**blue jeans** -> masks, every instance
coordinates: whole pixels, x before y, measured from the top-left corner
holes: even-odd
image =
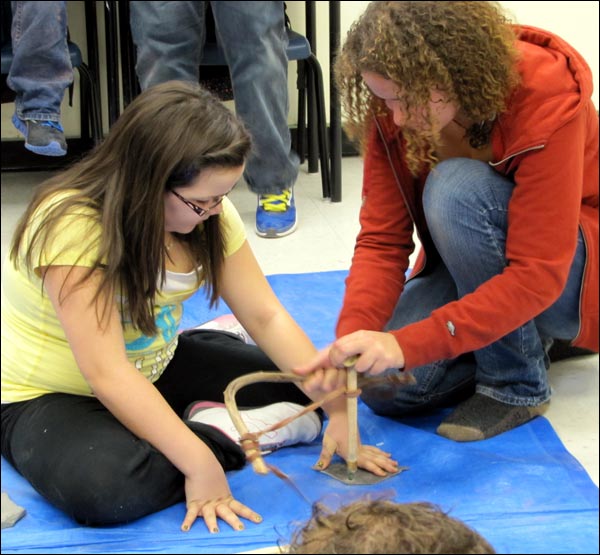
[[[60,109],[65,90],[73,81],[73,71],[67,44],[67,14],[65,1],[12,1],[11,5],[12,11],[12,23],[11,32],[12,38],[13,60],[7,80],[7,84],[16,94],[15,102],[16,114],[21,119],[60,122]]]
[[[442,260],[432,271],[407,283],[386,329],[397,329],[428,317],[433,310],[473,292],[477,287],[502,272],[507,264],[505,253],[508,206],[515,184],[493,170],[487,163],[456,157],[440,163],[428,177],[423,196],[423,203],[428,226]],[[379,386],[363,389],[362,399],[377,413],[398,416],[419,410],[450,405],[475,391],[510,405],[536,406],[549,400],[551,392],[547,377],[549,362],[547,352],[554,339],[572,340],[577,334],[579,326],[579,296],[585,262],[585,246],[580,230],[576,253],[564,291],[556,302],[537,317],[492,344],[473,353],[468,353],[455,359],[438,361],[412,370],[418,383],[407,387]]]
[[[211,3],[218,40],[228,64],[233,88],[236,112],[248,128],[253,138],[253,153],[246,166],[244,176],[252,191],[258,194],[278,193],[294,184],[298,174],[299,159],[291,149],[291,137],[287,122],[289,104],[287,84],[287,34],[285,30],[283,2],[253,2],[217,1]],[[132,36],[137,49],[136,70],[142,89],[170,80],[198,81],[205,35],[205,2],[189,2],[181,1],[157,2],[131,1],[130,6]]]

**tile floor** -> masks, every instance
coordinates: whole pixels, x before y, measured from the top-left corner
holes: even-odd
[[[296,188],[296,199],[299,216],[299,226],[296,232],[287,237],[275,240],[259,238],[253,231],[256,199],[241,182],[230,196],[246,224],[249,241],[265,273],[299,273],[347,269],[351,259],[355,237],[358,230],[357,218],[360,202],[360,188],[362,176],[362,160],[356,157],[343,158],[342,169],[342,203],[332,203],[322,198],[320,174],[307,174],[306,164],[302,165]],[[558,362],[551,367],[549,376],[555,393],[547,416],[568,450],[579,460],[598,486],[598,410],[599,404],[598,381],[598,355]],[[1,251],[3,261],[15,223],[31,194],[32,188],[49,174],[43,172],[23,173],[2,173],[1,200]]]

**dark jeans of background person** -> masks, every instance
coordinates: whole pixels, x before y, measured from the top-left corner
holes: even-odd
[[[283,1],[212,1],[211,6],[218,40],[230,70],[236,113],[249,129],[253,140],[253,152],[247,163],[244,176],[251,190],[257,194],[278,194],[295,183],[298,173],[299,159],[291,147],[291,137],[287,121],[289,108],[288,83],[287,33],[285,29]],[[131,1],[130,6],[131,31],[137,54],[136,72],[142,89],[171,80],[198,82],[206,31],[205,23],[207,2],[195,1]]]
[[[22,120],[50,121],[60,123],[61,105],[65,90],[73,81],[73,72],[67,42],[67,10],[65,1],[12,1],[11,5],[12,9],[12,39],[13,59],[7,81],[8,86],[16,93],[15,102],[15,110],[18,117]]]

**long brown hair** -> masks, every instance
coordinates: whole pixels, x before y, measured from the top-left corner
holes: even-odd
[[[111,301],[117,294],[126,299],[128,315],[133,325],[148,336],[157,332],[153,316],[155,295],[158,291],[160,278],[165,276],[164,234],[165,230],[164,195],[169,188],[185,186],[207,168],[234,168],[244,164],[251,150],[250,136],[243,125],[218,99],[198,85],[172,81],[151,88],[139,95],[123,112],[104,141],[84,159],[39,186],[16,228],[10,250],[10,261],[18,268],[21,248],[35,211],[50,198],[62,192],[60,200],[49,207],[41,224],[29,239],[22,257],[28,270],[41,265],[40,255],[64,216],[85,214],[100,226],[101,232],[97,241],[85,246],[86,238],[73,238],[74,243],[80,242],[81,257],[96,249],[97,256],[82,281],[88,279],[95,270],[102,269],[102,275],[95,298],[99,320],[107,313]],[[198,283],[204,277],[211,306],[219,299],[219,279],[224,257],[224,240],[219,216],[212,216],[190,234],[178,236],[187,244],[197,266],[201,266],[202,276],[197,272]],[[107,300],[103,307],[98,307],[98,300],[104,292]]]
[[[515,42],[515,30],[496,2],[413,1],[376,1],[369,4],[363,14],[351,27],[335,65],[336,82],[340,91],[347,118],[346,129],[350,137],[364,150],[368,130],[374,116],[388,113],[385,103],[373,95],[362,79],[361,72],[370,70],[400,85],[406,109],[422,108],[431,129],[417,131],[407,128],[402,130],[407,142],[406,161],[414,174],[436,162],[435,147],[440,135],[432,127],[433,120],[429,107],[431,90],[435,88],[445,92],[449,101],[456,102],[469,119],[478,123],[466,131],[472,146],[481,147],[488,143],[491,131],[490,121],[505,110],[507,99],[519,80],[516,64],[518,58]]]

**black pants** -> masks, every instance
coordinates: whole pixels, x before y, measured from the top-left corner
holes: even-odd
[[[2,406],[1,448],[3,456],[20,472],[43,497],[81,523],[95,525],[124,523],[158,511],[184,500],[184,477],[162,453],[130,432],[95,398],[57,393]],[[207,330],[193,330],[182,334],[173,359],[155,385],[176,413],[181,416],[188,405],[197,400],[223,401],[223,393],[229,382],[241,375],[261,370],[272,371],[277,369],[261,350],[226,333]],[[260,383],[243,388],[235,397],[240,406],[261,406],[281,401],[309,404],[308,398],[292,383]],[[214,428],[199,423],[187,422],[188,426],[208,445],[226,471],[241,468],[246,460],[238,445]],[[147,418],[152,421],[153,415],[148,413]]]

